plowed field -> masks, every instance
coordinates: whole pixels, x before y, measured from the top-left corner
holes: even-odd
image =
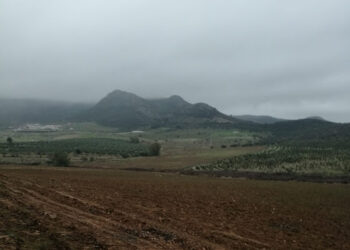
[[[174,173],[141,172],[106,169],[89,169],[40,167],[8,167],[0,167],[0,249],[7,249],[350,249],[350,186],[342,184],[329,184],[210,178],[202,176],[184,176]]]

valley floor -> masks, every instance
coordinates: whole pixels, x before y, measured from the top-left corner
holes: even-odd
[[[186,176],[175,173],[128,171],[116,169],[73,168],[0,166],[0,249],[201,249],[350,249],[350,186],[345,184],[330,184],[213,178],[202,176]]]

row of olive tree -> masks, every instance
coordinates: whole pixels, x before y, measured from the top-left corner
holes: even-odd
[[[69,166],[71,161],[70,160],[69,154],[65,152],[56,152],[49,156],[49,163],[54,165],[57,166],[65,166],[65,167]],[[160,154],[161,149],[161,145],[157,142],[153,143],[149,146],[149,156],[159,156]],[[12,137],[8,137],[5,141],[9,144],[13,144],[13,139]],[[135,143],[139,143],[139,140],[135,140],[134,137],[131,140],[131,142]],[[81,150],[78,149],[74,152],[77,154],[81,154]]]

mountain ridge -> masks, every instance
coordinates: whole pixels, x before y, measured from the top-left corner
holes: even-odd
[[[166,126],[183,127],[206,127],[213,126],[225,128],[256,129],[266,129],[266,125],[270,125],[283,123],[280,127],[285,127],[284,122],[298,125],[292,121],[309,120],[316,120],[322,123],[327,121],[321,117],[317,116],[308,117],[303,119],[290,120],[268,116],[258,116],[250,115],[236,116],[223,114],[215,108],[205,103],[199,103],[191,104],[178,95],[173,95],[166,98],[154,98],[146,99],[132,93],[120,90],[114,90],[108,94],[98,102],[94,104],[90,103],[74,103],[59,101],[55,101],[36,99],[22,99],[0,98],[0,126],[28,123],[52,123],[89,121],[99,123],[103,125],[120,127],[125,128],[134,128],[141,127],[145,128]],[[275,126],[267,126],[272,130]]]
[[[178,126],[201,125],[213,123],[224,123],[228,124],[241,123],[242,121],[231,117],[220,112],[215,108],[205,103],[198,103],[192,104],[186,101],[181,97],[177,95],[173,95],[167,98],[146,99],[129,92],[118,90],[114,90],[103,98],[93,107],[80,117],[82,120],[87,119],[104,125],[125,128],[155,127],[162,126]]]
[[[78,103],[59,101],[53,101],[41,99],[26,99],[4,98],[0,98],[0,126],[18,125],[26,123],[50,123],[65,122],[72,121],[76,115],[88,109],[93,106],[93,104],[85,103]]]
[[[249,121],[260,124],[272,124],[274,123],[283,121],[287,121],[287,119],[277,118],[272,116],[266,115],[252,115],[247,114],[243,115],[233,115],[233,117],[234,117],[241,120]]]

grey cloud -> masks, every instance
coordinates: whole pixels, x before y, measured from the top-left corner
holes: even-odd
[[[61,1],[31,0],[4,0],[0,9],[0,96],[49,98],[76,101],[96,101],[108,92],[118,88],[136,93],[146,97],[157,97],[178,94],[192,102],[206,102],[229,114],[265,114],[288,118],[296,118],[314,115],[320,115],[336,121],[350,122],[350,50],[348,45],[350,41],[350,2],[345,0],[315,0],[301,1],[257,0],[225,1],[193,0],[189,1],[139,0],[100,1],[90,0]]]

